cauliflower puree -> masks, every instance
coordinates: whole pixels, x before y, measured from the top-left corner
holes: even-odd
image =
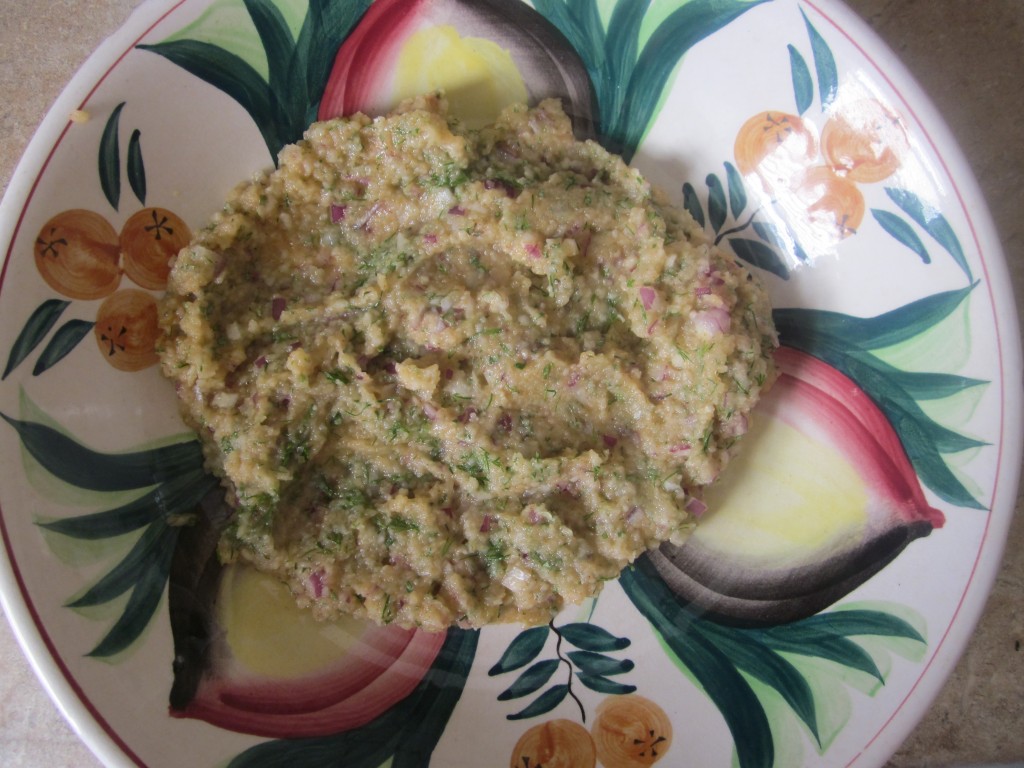
[[[502,621],[545,622],[566,603],[579,603],[651,546],[685,540],[701,507],[700,490],[719,474],[746,428],[748,412],[774,375],[771,358],[775,335],[765,292],[746,270],[708,243],[687,213],[666,206],[638,173],[595,143],[577,141],[557,101],[508,108],[491,127],[472,132],[447,119],[444,99],[434,96],[409,101],[393,114],[375,119],[361,115],[314,124],[301,141],[282,150],[278,168],[242,185],[176,260],[161,310],[163,371],[176,383],[185,419],[201,436],[210,469],[222,478],[235,514],[221,541],[220,556],[276,574],[321,618],[343,613],[432,630]]]

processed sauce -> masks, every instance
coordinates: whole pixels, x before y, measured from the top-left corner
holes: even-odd
[[[202,439],[209,468],[222,478],[235,514],[219,545],[223,560],[247,562],[288,582],[298,601],[326,619],[341,613],[434,630],[502,621],[545,622],[563,606],[595,594],[637,556],[664,541],[683,542],[702,506],[700,489],[715,479],[733,452],[759,394],[774,378],[771,355],[776,339],[765,291],[747,271],[709,243],[688,214],[667,206],[638,173],[595,143],[577,141],[557,101],[508,108],[493,126],[470,132],[448,118],[442,97],[416,98],[385,117],[354,116],[315,124],[279,156],[279,167],[242,185],[176,259],[161,310],[163,371],[176,383],[184,417]]]

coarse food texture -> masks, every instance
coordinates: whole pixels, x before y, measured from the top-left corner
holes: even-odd
[[[356,116],[313,124],[301,141],[282,150],[278,168],[240,186],[219,213],[176,258],[161,311],[163,370],[176,384],[185,419],[201,436],[209,468],[222,478],[235,514],[219,545],[222,559],[249,563],[286,581],[299,601],[326,619],[341,613],[434,630],[502,621],[545,622],[562,607],[593,595],[643,551],[665,541],[681,543],[693,526],[701,489],[719,474],[747,426],[747,414],[774,375],[771,355],[776,339],[765,291],[747,271],[707,242],[688,214],[665,205],[638,173],[593,142],[578,142],[558,102],[509,107],[491,127],[469,132],[447,117],[443,97],[416,98],[385,117]]]

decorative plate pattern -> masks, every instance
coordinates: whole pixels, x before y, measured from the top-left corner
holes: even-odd
[[[974,182],[938,118],[902,69],[846,9],[827,0],[534,0],[181,0],[149,3],[77,75],[33,141],[2,209],[0,452],[8,469],[0,496],[0,527],[7,563],[0,575],[4,607],[55,695],[95,752],[110,765],[159,765],[172,748],[179,763],[199,766],[480,766],[707,766],[878,765],[916,723],[967,639],[994,574],[1011,512],[1020,454],[1019,342],[1001,254]],[[667,545],[642,557],[598,597],[540,627],[500,626],[435,634],[345,621],[319,625],[294,607],[282,587],[251,571],[220,566],[212,550],[224,506],[195,441],[177,418],[174,392],[156,370],[156,298],[167,282],[167,260],[220,204],[235,183],[267,165],[314,120],[357,111],[381,112],[408,95],[442,87],[460,118],[483,124],[507,103],[558,95],[581,134],[624,156],[691,213],[712,240],[760,272],[774,296],[782,376],[760,408],[744,453],[709,496],[697,532],[682,548]]]

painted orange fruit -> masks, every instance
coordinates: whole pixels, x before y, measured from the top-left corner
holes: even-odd
[[[100,214],[84,209],[70,209],[57,214],[47,221],[40,230],[33,246],[36,267],[40,274],[51,288],[70,298],[89,300],[102,298],[114,292],[120,283],[122,273],[119,264],[118,236],[111,224]]]
[[[769,190],[791,187],[802,175],[803,170],[814,162],[818,151],[817,140],[813,124],[805,122],[798,116],[781,112],[761,112],[750,118],[740,129],[735,139],[734,152],[737,168],[743,176],[754,174],[761,178]]]
[[[153,295],[137,289],[124,289],[113,294],[100,305],[93,330],[97,344],[105,360],[116,369],[129,372],[139,371],[158,362],[155,344],[159,334],[157,305]]]
[[[510,768],[595,768],[597,755],[592,737],[584,727],[572,721],[564,719],[556,719],[535,726],[524,733],[514,747],[510,762]]]
[[[838,173],[855,182],[864,183],[877,182],[889,177],[900,167],[902,159],[909,147],[906,129],[900,117],[875,99],[861,99],[844,106],[826,122],[821,134],[821,151],[827,163]]]
[[[638,695],[608,697],[597,707],[597,716],[592,729],[598,757],[605,768],[641,768],[655,764],[667,753],[672,743],[672,727],[668,716],[657,703]]]
[[[174,213],[164,208],[144,208],[130,217],[122,228],[119,241],[124,263],[124,271],[130,279],[143,288],[158,290],[166,288],[171,259],[191,240],[191,232],[183,220]]]
[[[803,177],[800,185],[795,192],[805,215],[799,226],[812,228],[817,240],[833,244],[857,232],[866,211],[864,198],[857,185],[848,178],[837,175],[831,167],[818,166],[807,171]]]

